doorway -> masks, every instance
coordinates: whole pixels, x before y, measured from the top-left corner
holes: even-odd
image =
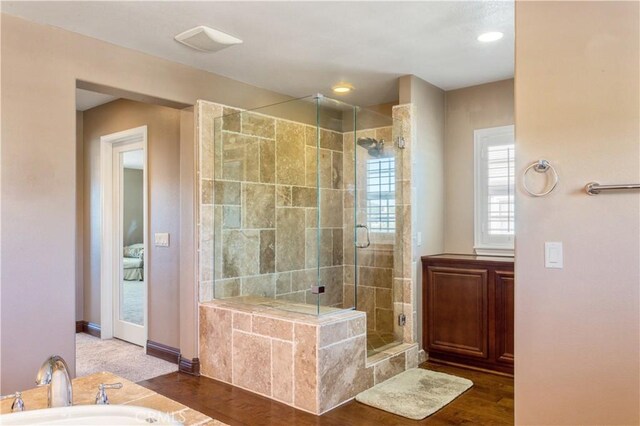
[[[87,375],[102,371],[109,371],[131,381],[139,381],[178,370],[180,335],[178,327],[180,285],[180,244],[181,112],[174,108],[149,104],[125,98],[112,99],[95,92],[77,89],[78,155],[78,198],[81,236],[77,259],[81,277],[76,289],[80,303],[76,306],[76,374]],[[85,102],[97,97],[100,101],[99,105]]]
[[[146,125],[101,137],[102,189],[102,221],[101,307],[102,339],[114,337],[145,348],[148,332],[147,310],[147,299],[148,279],[145,270],[148,255],[147,182],[147,130]]]

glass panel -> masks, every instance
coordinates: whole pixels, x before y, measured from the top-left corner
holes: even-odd
[[[349,207],[347,188],[354,183],[352,176],[346,176],[353,168],[353,159],[347,147],[353,148],[353,132],[349,133],[344,129],[354,121],[355,108],[345,103],[321,96],[318,100],[318,119],[317,172],[319,197],[318,206],[317,250],[318,280],[324,291],[318,295],[318,310],[320,314],[334,312],[345,308],[350,309],[354,307],[354,285],[346,285],[345,268],[346,261],[349,257],[347,251],[353,249],[353,244],[346,244],[345,231],[346,212]]]
[[[403,310],[401,280],[396,278],[401,275],[402,255],[402,246],[399,232],[402,222],[402,150],[398,148],[392,118],[367,109],[359,109],[356,120],[353,155],[355,180],[353,221],[355,240],[354,271],[356,286],[356,309],[367,312],[367,342],[369,355],[381,351],[402,342],[402,328],[398,324],[399,316]]]
[[[121,218],[122,222],[123,262],[122,278],[120,284],[119,319],[133,324],[144,325],[144,270],[143,257],[144,253],[143,236],[144,221],[143,206],[143,150],[135,150],[120,153],[121,172],[120,179],[122,183],[122,204]]]
[[[304,313],[317,314],[317,295],[313,293],[318,280],[318,201],[317,110],[315,97],[307,97],[248,111],[241,111],[223,107],[223,115],[214,120],[214,166],[211,199],[213,220],[214,298],[231,298],[244,303],[258,304]]]

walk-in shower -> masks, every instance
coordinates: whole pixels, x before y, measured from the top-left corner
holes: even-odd
[[[211,255],[210,269],[200,273],[211,280],[201,280],[201,301],[216,298],[316,315],[328,314],[346,309],[355,309],[367,312],[368,349],[373,352],[402,341],[403,290],[393,284],[402,281],[405,240],[399,231],[403,215],[403,171],[402,150],[395,146],[392,117],[321,96],[312,96],[246,111],[221,106],[221,115],[208,121],[213,127],[213,151],[210,165],[205,165],[212,177],[203,206],[201,226],[212,229],[211,237],[201,239],[202,251]]]

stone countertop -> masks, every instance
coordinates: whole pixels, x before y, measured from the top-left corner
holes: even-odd
[[[430,255],[426,255],[421,257],[422,261],[434,259],[441,260],[451,260],[472,261],[495,262],[514,263],[514,256],[495,256],[485,255],[463,254],[459,254],[441,253],[443,254]]]
[[[226,425],[203,414],[146,388],[108,372],[103,372],[73,379],[73,393],[74,405],[90,405],[95,404],[95,397],[98,390],[98,385],[102,383],[114,383],[119,382],[123,384],[122,389],[108,389],[107,394],[111,405],[119,404],[139,406],[153,409],[172,414],[176,420],[181,421],[185,425],[227,426]],[[31,389],[21,393],[27,411],[47,408],[47,391],[45,387]],[[1,401],[0,414],[6,414],[11,412],[12,399]]]

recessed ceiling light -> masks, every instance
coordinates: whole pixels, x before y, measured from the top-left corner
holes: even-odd
[[[497,41],[501,39],[504,35],[499,31],[489,31],[488,33],[484,33],[479,35],[478,37],[478,41],[481,41],[486,43],[492,41]]]
[[[224,32],[205,26],[199,26],[183,32],[175,37],[175,40],[196,50],[207,52],[215,52],[236,44],[241,44],[243,41]]]
[[[333,86],[332,89],[335,93],[340,93],[342,94],[347,93],[353,90],[354,89],[352,85],[348,83],[340,83],[338,84]]]
[[[500,32],[487,32],[478,36],[477,40],[481,42],[491,42],[496,41],[502,38],[504,33]]]

